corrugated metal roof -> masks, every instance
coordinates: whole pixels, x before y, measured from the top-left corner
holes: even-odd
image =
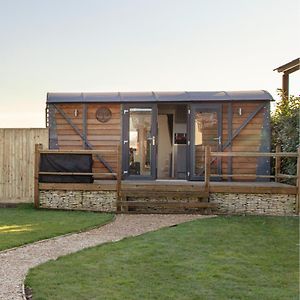
[[[269,92],[262,90],[257,90],[253,91],[192,91],[188,92],[184,91],[180,92],[122,92],[100,93],[47,93],[47,103],[71,103],[106,102],[124,103],[131,102],[187,102],[210,101],[248,101],[267,100],[271,101],[274,100]]]

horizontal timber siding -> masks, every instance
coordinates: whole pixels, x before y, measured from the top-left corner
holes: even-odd
[[[87,106],[87,122],[86,127],[88,140],[95,150],[99,149],[108,150],[116,149],[116,146],[120,144],[121,134],[121,108],[120,104],[102,103],[88,103]],[[261,109],[253,119],[243,128],[239,134],[233,141],[230,147],[223,151],[251,151],[258,152],[261,146],[262,129],[264,120],[263,109]],[[56,123],[56,130],[59,149],[71,150],[84,149],[84,143],[81,138],[62,116],[57,111],[55,115]],[[232,104],[232,134],[239,128],[252,112],[262,105],[263,101],[234,101]],[[249,178],[239,178],[235,177],[232,179],[246,180],[253,179],[256,174],[258,158],[240,157],[242,158],[232,157],[232,174],[249,174]],[[83,132],[83,104],[79,103],[72,103],[68,104],[57,104],[58,107],[63,110],[80,131]],[[228,139],[228,128],[230,128],[228,122],[228,102],[222,104],[222,144],[224,145]],[[99,122],[96,118],[96,111],[101,107],[106,107],[110,109],[112,113],[112,117],[108,122],[104,123]],[[106,160],[115,172],[118,164],[116,155],[104,155],[103,158]],[[98,173],[107,172],[107,169],[94,157],[93,171]],[[230,158],[222,157],[222,174],[228,174]],[[242,115],[238,115],[240,107],[242,111]],[[75,116],[75,110],[77,110],[77,116]]]
[[[120,143],[121,133],[121,119],[120,104],[94,104],[94,103],[87,104],[87,120],[86,118],[87,139],[92,146],[94,150],[115,150]],[[84,143],[80,136],[76,132],[68,123],[61,114],[57,111],[55,116],[56,120],[56,131],[58,139],[58,147],[62,150],[76,150],[85,149]],[[59,104],[56,106],[63,110],[65,114],[69,117],[74,125],[83,133],[83,104]],[[108,122],[104,123],[99,122],[96,117],[96,111],[102,107],[106,107],[110,109],[112,113],[112,117]],[[116,172],[117,166],[117,155],[113,154],[105,155],[105,153],[102,157],[112,168],[114,172]],[[93,164],[93,172],[100,173],[107,173],[108,172],[104,165],[98,161],[96,157],[94,157]],[[77,110],[77,116],[75,116],[75,110]]]
[[[263,113],[263,109],[261,109],[245,127],[241,131],[237,137],[233,141],[231,145],[231,151],[248,151],[259,152],[261,144],[261,138],[263,122],[264,118]],[[239,128],[252,112],[256,110],[264,102],[258,101],[254,103],[242,101],[241,102],[232,102],[232,135]],[[245,157],[232,157],[232,174],[248,174],[251,176],[242,178],[233,177],[233,179],[244,180],[255,179],[254,175],[256,175],[257,165],[257,158]],[[224,103],[222,106],[222,144],[226,143],[228,139],[228,130],[229,126],[228,121],[228,103]],[[222,160],[222,174],[228,174],[228,163],[229,159],[224,157]],[[230,150],[230,146],[223,151],[226,152]],[[239,110],[241,108],[242,115],[239,115]]]

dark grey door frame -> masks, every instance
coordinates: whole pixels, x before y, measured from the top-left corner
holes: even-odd
[[[153,103],[129,103],[122,105],[122,173],[124,179],[137,180],[143,180],[148,179],[153,180],[157,178],[157,118],[157,104]],[[151,167],[151,176],[131,175],[129,173],[129,112],[130,108],[152,108],[152,113],[151,122],[152,120],[151,129],[151,136],[155,138],[155,143],[151,142],[151,157],[150,159],[151,163],[150,167]]]
[[[203,181],[205,176],[197,176],[194,174],[195,166],[195,125],[194,123],[196,111],[209,112],[216,112],[218,117],[218,135],[220,139],[220,143],[218,143],[218,151],[222,151],[222,103],[202,104],[196,103],[198,104],[190,104],[188,111],[188,145],[187,158],[188,180],[198,180]],[[221,159],[218,158],[217,163],[218,174],[221,174]],[[218,178],[210,178],[213,180],[218,180]]]

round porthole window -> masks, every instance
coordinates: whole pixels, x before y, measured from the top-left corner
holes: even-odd
[[[96,112],[96,118],[99,122],[104,123],[108,122],[111,118],[112,117],[112,113],[110,109],[106,107],[101,107],[103,108],[99,108]]]

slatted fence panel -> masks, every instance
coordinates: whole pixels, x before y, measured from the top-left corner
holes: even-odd
[[[0,202],[12,203],[23,202],[33,202],[34,184],[34,152],[35,144],[39,143],[43,144],[44,148],[48,148],[48,129],[44,128],[8,129],[0,129]]]

